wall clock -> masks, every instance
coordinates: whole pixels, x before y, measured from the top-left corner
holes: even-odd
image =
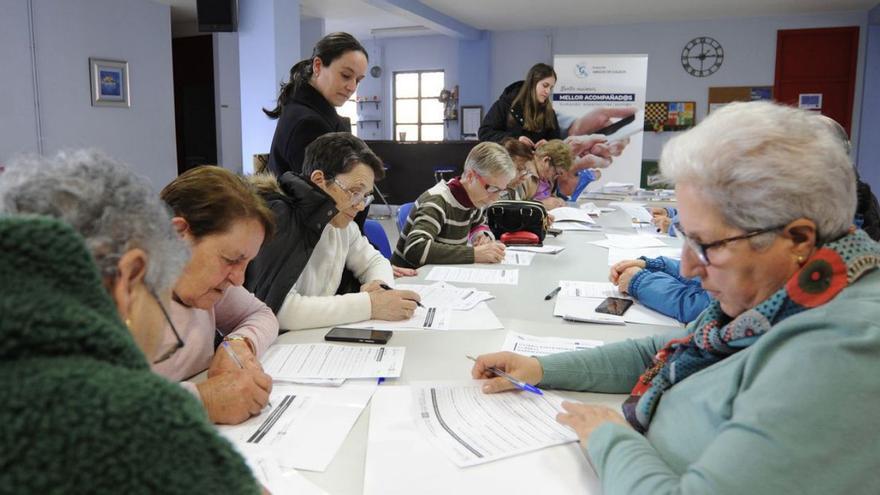
[[[724,57],[724,52],[722,47],[718,41],[710,37],[697,37],[687,43],[684,48],[681,55],[681,62],[683,67],[686,72],[695,77],[705,77],[714,73],[721,67]]]

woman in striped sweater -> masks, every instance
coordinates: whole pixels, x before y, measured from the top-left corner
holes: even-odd
[[[419,197],[410,213],[392,257],[392,265],[415,268],[428,264],[498,263],[504,259],[504,245],[497,242],[486,224],[485,207],[496,201],[514,177],[516,168],[506,150],[497,143],[483,142],[472,148],[465,162],[463,174],[446,182],[439,182]]]

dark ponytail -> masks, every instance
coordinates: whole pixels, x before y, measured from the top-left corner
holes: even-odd
[[[350,34],[342,32],[336,32],[327,35],[317,42],[313,50],[312,57],[298,62],[290,70],[288,83],[282,82],[280,92],[276,106],[273,110],[262,109],[265,114],[272,119],[280,118],[284,106],[292,95],[301,88],[303,84],[308,84],[313,74],[313,61],[317,56],[325,67],[346,53],[352,51],[361,51],[369,61],[369,56],[361,43]]]

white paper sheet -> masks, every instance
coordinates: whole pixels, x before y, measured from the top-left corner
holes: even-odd
[[[607,240],[594,241],[590,243],[609,248],[614,247],[628,249],[635,249],[657,247],[669,247],[665,243],[655,236],[649,236],[634,234],[619,234],[605,233]]]
[[[569,222],[554,222],[551,226],[552,228],[557,229],[561,231],[588,231],[593,232],[598,231],[602,231],[603,227],[600,225],[586,224],[578,222]]]
[[[661,248],[657,247],[655,248],[642,248],[634,249],[610,248],[608,252],[608,266],[612,266],[620,261],[637,259],[641,256],[652,258],[663,256],[674,259],[680,259],[681,253],[681,248],[673,247],[667,247]]]
[[[473,268],[465,268],[449,266],[436,266],[431,269],[425,280],[467,283],[517,285],[518,281],[518,269],[495,269]]]
[[[448,324],[441,328],[430,328],[430,330],[460,331],[504,329],[503,325],[492,310],[488,306],[485,302],[478,302],[474,307],[468,310],[453,310],[448,312],[449,318]],[[425,328],[395,327],[391,325],[395,322],[389,322],[376,320],[371,322],[369,327],[362,327],[366,322],[355,323],[346,325],[346,327],[353,328],[370,328],[388,330],[392,330],[397,332],[420,331],[429,330]]]
[[[412,393],[409,386],[392,386],[382,385],[371,400],[369,429],[364,470],[364,495],[439,495],[479,493],[577,495],[593,495],[601,493],[598,479],[576,443],[568,443],[489,463],[463,469],[456,466],[418,432],[412,413],[413,407]]]
[[[603,345],[604,341],[596,340],[554,337],[541,337],[523,334],[509,331],[502,347],[502,351],[509,351],[528,356],[544,356],[557,353],[574,351],[597,347]]]
[[[281,380],[295,380],[301,378],[362,378],[399,377],[402,369],[405,351],[405,347],[369,346],[349,346],[319,343],[311,344],[278,344],[271,346],[263,357],[262,362],[265,372],[274,378]]]
[[[428,306],[423,303],[423,307],[417,307],[414,312],[412,317],[406,320],[393,321],[383,320],[370,320],[354,323],[346,324],[345,327],[352,328],[391,329],[391,330],[400,329],[418,329],[445,330],[449,328],[451,317],[451,309],[447,308],[441,308]]]
[[[269,399],[273,406],[265,408],[261,414],[237,425],[218,425],[218,430],[241,451],[258,459],[267,458],[272,459],[285,469],[301,469],[315,471],[325,471],[356,421],[377,388],[376,380],[352,381],[338,388],[331,388],[275,383]]]
[[[611,202],[608,206],[614,206],[619,208],[625,212],[631,219],[634,219],[640,222],[645,222],[650,223],[653,217],[650,212],[646,208],[644,203],[622,202]]]
[[[507,247],[507,251],[520,251],[537,253],[546,254],[556,254],[564,250],[566,248],[563,246],[546,244],[546,243],[542,246],[535,246],[513,245]]]
[[[532,263],[535,253],[521,252],[514,250],[505,250],[505,257],[501,264],[506,265],[528,266]]]
[[[554,222],[561,222],[570,221],[591,224],[596,224],[595,220],[590,216],[589,212],[584,209],[564,206],[565,207],[560,207],[550,210],[549,212],[554,218]]]
[[[592,298],[620,297],[627,298],[620,292],[615,285],[610,282],[597,282],[577,281],[563,280],[559,282],[560,291],[559,296],[566,296]]]
[[[325,491],[307,479],[294,469],[282,470],[281,466],[275,458],[263,456],[255,453],[241,452],[248,466],[259,483],[264,487],[269,490],[272,495],[328,495]]]
[[[489,292],[468,287],[460,288],[445,282],[438,282],[430,285],[402,284],[397,284],[397,289],[414,291],[420,295],[422,304],[427,307],[446,308],[454,310],[468,310],[474,308],[478,303],[492,299],[495,297]],[[528,253],[519,253],[522,257]]]
[[[625,313],[622,317],[595,312],[595,308],[599,306],[604,298],[589,298],[566,296],[561,295],[556,298],[553,315],[577,321],[611,324],[631,323],[681,327],[681,323],[670,317],[661,314],[642,305],[636,301]]]
[[[596,204],[591,202],[580,204],[579,208],[585,211],[589,214],[595,216],[600,215],[603,211],[614,211],[614,208],[599,208]]]
[[[421,432],[454,463],[461,467],[473,466],[560,444],[578,441],[574,431],[556,422],[555,417],[561,410],[562,398],[549,392],[542,395],[521,391],[493,394],[482,393],[480,382],[414,382],[412,387],[416,408],[414,416]]]

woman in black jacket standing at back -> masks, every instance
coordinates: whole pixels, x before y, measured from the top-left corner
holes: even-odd
[[[552,91],[557,79],[554,69],[547,64],[539,63],[530,68],[524,81],[518,81],[508,86],[490,109],[483,121],[478,134],[481,141],[500,142],[509,137],[517,139],[534,148],[543,141],[561,138],[558,121],[550,99]]]
[[[369,58],[364,47],[349,33],[338,32],[329,34],[318,41],[313,50],[313,56],[296,64],[291,68],[289,82],[282,85],[277,105],[273,110],[262,109],[269,117],[278,120],[270,151],[268,167],[277,177],[288,171],[300,174],[305,148],[321,135],[332,132],[351,132],[350,122],[338,115],[335,108],[343,105],[355,92],[359,83],[365,76]]]

